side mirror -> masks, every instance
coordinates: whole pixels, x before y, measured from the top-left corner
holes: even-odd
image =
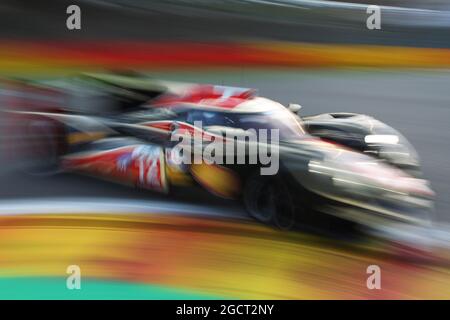
[[[298,104],[291,103],[288,105],[288,109],[292,112],[296,114],[298,114],[300,110],[302,107],[302,106]]]

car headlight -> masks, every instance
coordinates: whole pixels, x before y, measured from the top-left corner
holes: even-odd
[[[397,135],[366,135],[364,139],[367,144],[398,144],[400,139],[399,138]]]

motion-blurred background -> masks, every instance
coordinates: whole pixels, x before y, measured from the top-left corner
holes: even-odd
[[[290,0],[259,1],[255,0],[152,0],[18,1],[4,0],[0,4],[0,75],[7,79],[29,79],[58,77],[84,71],[137,71],[158,78],[256,88],[259,94],[284,103],[301,103],[303,115],[340,111],[368,114],[396,128],[410,140],[420,154],[424,174],[437,194],[435,218],[438,255],[426,263],[415,259],[406,264],[388,245],[366,240],[352,244],[314,235],[285,235],[250,222],[238,203],[210,199],[206,196],[181,195],[174,199],[78,176],[66,175],[35,179],[14,173],[6,161],[1,161],[0,200],[0,290],[1,297],[85,297],[140,298],[163,297],[318,298],[450,298],[450,274],[446,258],[448,241],[446,224],[450,221],[450,134],[450,0],[373,0],[348,2],[340,1]],[[91,292],[78,296],[59,288],[59,279],[65,279],[66,265],[79,264],[90,281]],[[366,287],[366,266],[376,263],[386,270],[385,291],[369,291]],[[366,26],[368,4],[381,5],[381,30],[369,30]],[[66,8],[73,3],[81,8],[81,30],[68,30]],[[102,209],[102,215],[87,215],[112,199],[121,203],[114,215],[107,215],[109,209]],[[9,93],[1,88],[0,102]],[[136,216],[141,210],[149,215]]]

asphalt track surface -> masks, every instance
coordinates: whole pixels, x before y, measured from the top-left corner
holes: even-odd
[[[448,127],[450,116],[450,71],[357,71],[353,70],[317,71],[298,70],[294,71],[250,71],[243,68],[224,72],[198,73],[194,72],[153,74],[154,76],[186,81],[195,81],[258,88],[260,95],[271,98],[286,104],[292,102],[300,103],[303,107],[303,113],[307,115],[325,112],[340,111],[356,112],[370,115],[395,127],[407,137],[417,149],[422,161],[424,176],[431,181],[432,188],[436,191],[437,197],[435,217],[439,221],[450,222],[450,202],[449,198],[450,186],[450,137]],[[224,210],[231,217],[247,217],[238,202],[218,199],[202,191],[191,192],[179,191],[173,196],[165,196],[142,190],[138,190],[87,177],[69,174],[62,174],[52,177],[30,177],[12,172],[8,163],[2,163],[0,184],[0,198],[6,200],[33,198],[75,197],[102,198],[147,201],[156,200],[169,203],[187,203],[205,206],[209,206],[211,214],[224,214]]]

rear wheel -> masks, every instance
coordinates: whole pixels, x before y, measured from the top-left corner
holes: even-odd
[[[284,230],[290,230],[296,225],[296,208],[292,194],[286,184],[278,177],[261,176],[256,174],[249,178],[246,184],[244,192],[244,203],[247,210],[250,215],[257,220],[266,224],[274,225],[278,228]]]
[[[20,151],[19,155],[22,169],[25,173],[33,175],[49,175],[57,173],[59,170],[59,158],[61,150],[61,138],[58,132],[58,127],[50,121],[40,120],[32,120],[27,123],[24,129]]]

